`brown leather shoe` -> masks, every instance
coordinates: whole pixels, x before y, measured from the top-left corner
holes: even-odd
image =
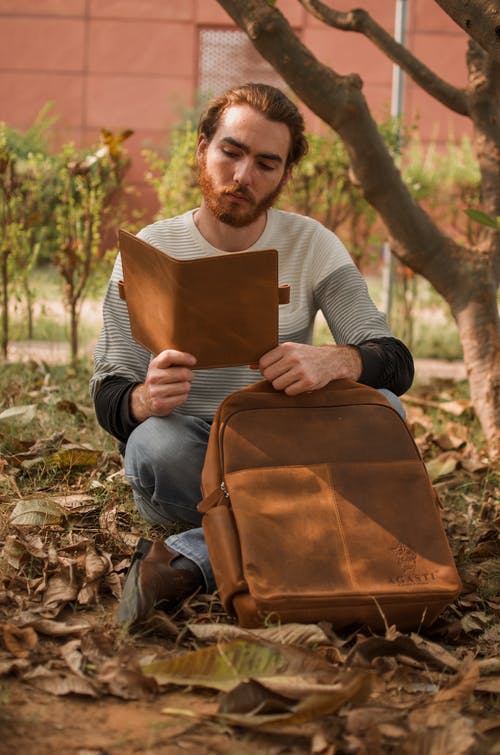
[[[130,628],[146,620],[156,608],[168,611],[173,609],[183,600],[197,591],[203,584],[203,577],[196,564],[170,549],[162,542],[153,542],[141,538],[138,543],[128,572],[116,618],[120,625]],[[174,559],[179,559],[178,565],[173,565]]]

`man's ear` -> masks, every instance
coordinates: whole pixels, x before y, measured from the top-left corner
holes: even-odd
[[[288,166],[287,168],[286,166],[280,185],[280,189],[283,190],[287,185],[292,176],[292,166]]]
[[[198,137],[196,151],[196,157],[198,164],[205,153],[208,146],[209,142],[205,134],[200,134]]]

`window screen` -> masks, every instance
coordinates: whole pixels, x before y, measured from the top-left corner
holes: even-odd
[[[273,85],[287,92],[288,87],[270,65],[255,49],[244,32],[237,30],[221,30],[205,29],[200,31],[200,46],[199,91],[202,99],[220,95],[229,87],[249,82],[260,82]]]

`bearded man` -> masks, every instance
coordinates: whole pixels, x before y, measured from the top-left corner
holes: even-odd
[[[257,365],[196,370],[196,355],[168,349],[154,357],[132,339],[126,304],[118,297],[117,282],[123,274],[118,255],[103,306],[104,325],[96,348],[91,390],[99,423],[122,443],[125,470],[138,510],[146,522],[157,525],[183,524],[184,530],[161,543],[140,539],[129,570],[117,616],[120,624],[134,629],[159,607],[169,612],[197,590],[214,591],[215,584],[197,505],[201,499],[200,480],[213,415],[224,397],[264,377],[277,390],[292,395],[319,389],[334,379],[347,378],[381,389],[400,413],[404,412],[398,397],[410,387],[413,377],[413,360],[406,346],[393,336],[384,317],[371,301],[364,281],[338,236],[311,218],[271,208],[290,178],[293,169],[307,151],[303,117],[297,108],[279,89],[261,84],[248,84],[231,89],[208,104],[200,120],[197,150],[201,204],[185,214],[153,223],[139,232],[139,238],[182,260],[269,247],[279,250],[279,283],[291,284],[291,302],[279,308],[279,345],[261,357]],[[319,346],[311,344],[316,312],[322,311],[336,344]]]

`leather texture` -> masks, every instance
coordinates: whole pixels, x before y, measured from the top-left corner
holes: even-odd
[[[127,303],[133,338],[155,355],[168,347],[193,354],[197,359],[196,369],[243,365],[257,362],[262,355],[278,345],[278,309],[280,304],[289,302],[290,287],[278,285],[278,256],[276,250],[270,249],[236,252],[188,260],[178,260],[126,231],[119,230],[119,244],[123,268],[123,280],[118,283],[120,295]]]
[[[460,593],[461,585],[441,521],[437,499],[418,450],[404,420],[378,391],[349,380],[338,380],[317,391],[294,397],[276,391],[264,380],[231,395],[222,402],[213,423],[202,478],[202,524],[220,596],[227,611],[235,615],[242,626],[258,626],[267,621],[331,622],[334,628],[364,624],[382,631],[386,622],[406,630],[429,624]]]
[[[180,602],[196,592],[202,586],[202,577],[197,567],[185,558],[183,562],[187,565],[192,564],[191,568],[178,568],[171,563],[179,559],[179,553],[172,551],[164,542],[152,542],[141,538],[134,554],[124,587],[117,613],[117,622],[121,625],[131,628],[147,620],[156,608],[172,611]]]

